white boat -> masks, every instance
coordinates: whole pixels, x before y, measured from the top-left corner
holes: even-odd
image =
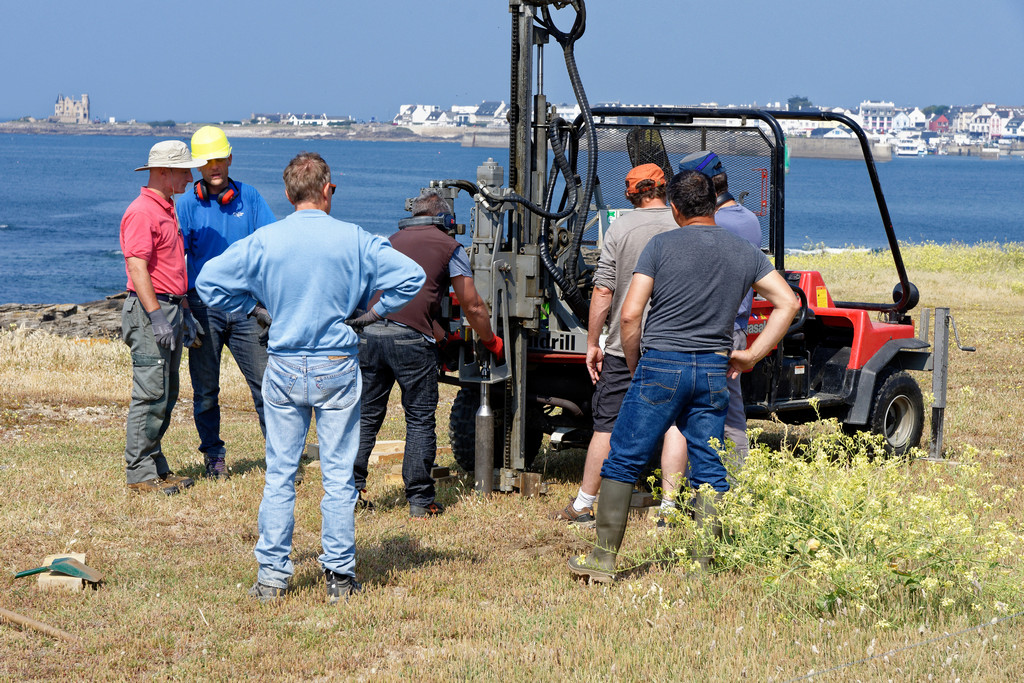
[[[925,156],[927,152],[926,148],[923,142],[913,139],[901,139],[896,141],[894,148],[894,154],[897,156]]]

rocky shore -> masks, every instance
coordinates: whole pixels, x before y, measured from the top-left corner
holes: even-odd
[[[96,338],[119,339],[121,335],[121,311],[127,291],[109,296],[102,300],[78,304],[20,304],[16,303],[0,304],[0,329],[22,328],[37,329],[63,336],[78,338]]]
[[[354,123],[342,126],[295,126],[284,124],[246,125],[224,125],[226,131],[230,137],[264,138],[337,139],[367,141],[423,142],[460,142],[465,130],[452,127],[419,127],[415,130],[386,123],[376,123],[366,124]],[[151,125],[147,123],[113,123],[64,124],[45,121],[10,121],[0,123],[0,133],[56,135],[102,135],[171,137],[187,140],[203,123],[177,123],[173,125]]]

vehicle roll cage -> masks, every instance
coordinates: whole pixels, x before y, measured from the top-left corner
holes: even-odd
[[[623,106],[596,106],[591,109],[595,127],[603,125],[608,118],[628,117],[633,121],[647,116],[651,122],[645,127],[688,126],[698,119],[739,119],[744,126],[749,120],[765,124],[760,130],[771,150],[771,165],[768,251],[774,258],[776,270],[785,271],[784,183],[785,179],[785,135],[779,123],[780,120],[792,120],[834,122],[843,125],[853,132],[859,142],[900,284],[900,298],[893,303],[835,301],[836,307],[900,314],[911,308],[912,290],[879,179],[869,140],[861,126],[847,115],[831,112],[793,112],[757,109]],[[570,160],[575,170],[580,149],[579,142],[584,136],[585,117],[581,114],[573,122],[574,134],[570,138]],[[576,228],[581,230],[586,221],[579,220]],[[764,134],[766,130],[770,132],[771,138]],[[584,211],[590,207],[580,207]]]

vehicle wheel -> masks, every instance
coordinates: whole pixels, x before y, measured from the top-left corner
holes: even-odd
[[[917,383],[907,372],[894,370],[880,377],[873,401],[869,424],[871,431],[884,435],[894,455],[901,456],[911,449],[919,445],[923,430],[924,418],[924,410],[922,393]]]
[[[450,414],[449,425],[449,438],[454,458],[459,467],[467,473],[474,471],[475,461],[475,414],[479,404],[479,392],[474,389],[460,388],[453,402]]]
[[[449,423],[449,438],[454,458],[459,467],[467,473],[475,471],[475,416],[480,403],[479,390],[475,387],[463,387],[458,391],[451,408]],[[537,425],[539,416],[534,414],[533,409],[528,409],[525,442],[525,460],[527,468],[531,467],[534,460],[540,449],[544,434],[543,429]],[[495,434],[495,454],[497,458],[503,449],[500,434]],[[500,421],[503,409],[492,406],[496,424]]]

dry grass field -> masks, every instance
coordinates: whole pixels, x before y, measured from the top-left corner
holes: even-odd
[[[179,497],[129,495],[123,479],[123,430],[131,375],[128,349],[118,342],[75,340],[8,330],[0,331],[0,606],[78,636],[74,643],[0,621],[0,680],[181,680],[793,680],[813,674],[812,680],[1019,680],[1024,678],[1024,627],[1020,538],[1024,363],[1024,247],[915,245],[904,252],[909,273],[922,292],[921,307],[950,306],[963,343],[979,347],[975,354],[952,351],[945,441],[952,463],[907,462],[877,466],[877,471],[826,464],[808,476],[809,458],[776,453],[776,447],[830,431],[828,426],[794,429],[758,422],[765,448],[759,485],[780,491],[768,516],[781,516],[816,485],[838,495],[863,483],[879,513],[871,546],[884,554],[886,539],[902,538],[916,549],[889,554],[880,579],[868,554],[849,553],[825,567],[803,539],[791,540],[782,575],[740,550],[714,574],[692,574],[684,563],[666,561],[679,538],[654,535],[652,519],[633,519],[623,547],[632,571],[610,587],[588,586],[569,578],[565,559],[587,549],[594,536],[550,521],[546,516],[575,492],[582,470],[582,452],[548,453],[538,459],[550,494],[532,499],[502,494],[479,500],[464,479],[439,487],[439,499],[449,510],[436,520],[410,521],[401,488],[384,486],[385,465],[371,468],[369,490],[377,510],[356,513],[357,573],[366,591],[339,605],[327,605],[318,562],[320,476],[312,467],[297,492],[294,592],[277,604],[261,605],[245,596],[255,577],[256,514],[262,492],[262,441],[244,382],[230,358],[224,365],[223,432],[234,477],[222,482],[202,480]],[[787,267],[821,270],[836,299],[886,299],[895,281],[887,253],[848,252],[791,258]],[[39,592],[34,577],[13,579],[14,572],[38,566],[46,554],[80,551],[107,579],[99,589],[76,593]],[[164,443],[172,468],[198,479],[202,466],[190,413],[191,389],[184,371],[182,395]],[[405,427],[395,399],[381,438],[401,439]],[[439,444],[445,445],[452,390],[444,389],[438,411]],[[843,527],[845,513],[823,501],[814,513]],[[802,493],[782,477],[810,476]],[[915,564],[944,545],[947,559]],[[761,510],[753,483],[751,511]]]

